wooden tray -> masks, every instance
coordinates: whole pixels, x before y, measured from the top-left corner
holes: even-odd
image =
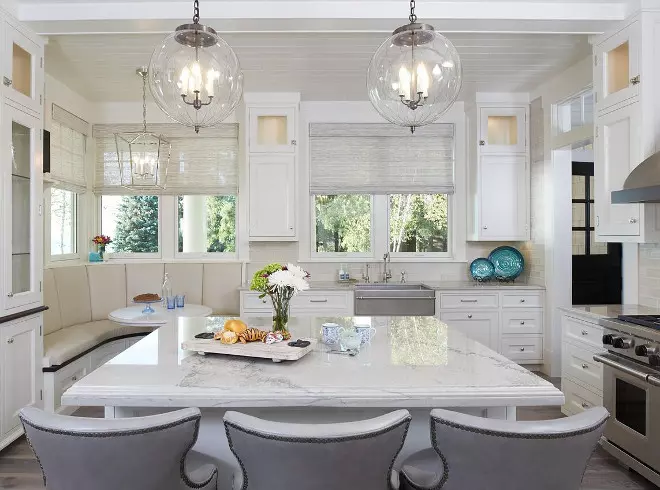
[[[196,351],[199,355],[204,355],[208,353],[229,355],[258,358],[272,359],[273,362],[292,361],[298,360],[313,350],[316,346],[317,340],[309,338],[303,338],[302,340],[310,341],[310,345],[304,348],[289,346],[287,341],[271,344],[266,344],[262,342],[253,342],[245,344],[240,343],[232,344],[223,344],[219,340],[207,339],[194,339],[182,342],[182,350]]]

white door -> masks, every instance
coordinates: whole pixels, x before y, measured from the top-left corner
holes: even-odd
[[[609,107],[639,94],[639,86],[642,81],[640,77],[640,27],[639,22],[634,22],[626,28],[612,36],[602,43],[594,47],[595,58],[594,63],[594,85],[596,101],[596,110],[599,112]]]
[[[42,48],[36,43],[10,23],[4,22],[5,34],[5,50],[3,76],[4,95],[36,114],[42,113],[43,67],[43,55]]]
[[[280,239],[292,239],[296,236],[295,229],[295,159],[293,155],[274,155],[270,156],[251,155],[249,164],[250,172],[250,208],[249,212],[250,238]]]
[[[480,221],[479,237],[483,240],[520,240],[528,238],[527,226],[529,186],[529,180],[527,176],[527,157],[523,155],[481,155],[479,173],[479,199]]]
[[[445,323],[451,328],[457,329],[469,338],[482,344],[496,351],[499,351],[499,316],[498,312],[441,312],[439,317],[441,321]]]
[[[525,153],[527,147],[526,124],[526,110],[523,106],[518,108],[480,108],[480,136],[479,141],[480,153],[484,154],[489,153]]]
[[[249,153],[294,153],[297,145],[296,134],[295,108],[249,108]]]
[[[3,303],[5,310],[11,310],[33,304],[40,304],[42,296],[41,288],[43,237],[42,216],[43,210],[41,181],[39,177],[42,172],[42,133],[39,119],[17,109],[8,104],[3,104],[2,146],[0,152],[3,163],[2,167],[4,218],[3,248],[4,252],[4,293]]]
[[[42,345],[41,330],[41,315],[26,319],[22,319],[10,324],[0,325],[1,380],[3,392],[2,429],[3,433],[7,433],[20,425],[17,412],[24,407],[40,405]]]
[[[594,170],[596,219],[596,234],[598,238],[604,237],[605,242],[609,237],[622,236],[638,236],[640,232],[640,212],[641,208],[639,204],[611,204],[611,192],[622,189],[623,185],[631,170],[640,163],[639,153],[640,149],[639,103],[635,103],[609,113],[599,116],[597,120]]]

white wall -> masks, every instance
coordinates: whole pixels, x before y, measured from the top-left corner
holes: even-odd
[[[592,60],[591,56],[570,67],[531,92],[531,101],[541,97],[544,122],[543,149],[541,185],[544,191],[542,214],[534,221],[541,224],[543,230],[536,230],[544,247],[543,259],[544,263],[546,294],[546,306],[544,358],[546,359],[545,370],[547,374],[558,377],[561,373],[561,331],[560,318],[557,308],[561,306],[570,306],[572,302],[571,273],[572,258],[571,235],[571,150],[560,149],[572,141],[564,135],[557,137],[553,127],[553,106],[590,86],[593,81]]]

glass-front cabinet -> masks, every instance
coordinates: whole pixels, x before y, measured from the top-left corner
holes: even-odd
[[[4,21],[5,50],[2,80],[5,96],[13,100],[30,111],[40,114],[42,110],[43,62],[42,47],[33,41],[10,22]]]
[[[634,22],[602,43],[594,47],[595,58],[594,63],[594,84],[596,95],[596,107],[599,111],[639,95],[639,86],[641,82],[640,69],[639,22]]]
[[[501,108],[481,107],[479,117],[479,145],[481,153],[504,153],[508,154],[517,153],[525,153],[527,148],[526,125],[526,112],[525,108]]]
[[[37,304],[41,302],[41,274],[42,264],[41,253],[42,235],[41,216],[43,212],[41,180],[42,164],[42,139],[41,120],[6,103],[2,107],[3,116],[2,123],[2,161],[6,162],[2,169],[4,221],[3,227],[4,275],[4,308],[7,313],[30,304]]]
[[[250,135],[249,147],[251,153],[294,153],[297,145],[296,135],[295,108],[276,108],[254,107],[249,109],[249,119]]]

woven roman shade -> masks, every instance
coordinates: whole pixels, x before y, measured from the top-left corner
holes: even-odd
[[[53,103],[52,108],[52,118],[50,132],[50,171],[49,176],[56,187],[81,193],[86,191],[85,165],[86,136],[88,132],[88,123]]]
[[[345,194],[384,194],[435,193],[454,194],[454,124],[435,124],[419,128],[412,135],[408,129],[388,124],[354,124],[312,123],[310,127],[310,194],[328,195]]]
[[[175,124],[151,124],[147,127],[149,132],[162,136],[171,143],[171,156],[167,171],[166,189],[156,193],[172,195],[238,195],[238,124],[223,124],[213,128],[207,128],[198,134],[192,134],[188,128]],[[143,126],[139,124],[121,125],[95,125],[92,132],[96,142],[95,194],[118,194],[135,193],[120,186],[120,175],[114,133],[140,132]]]

